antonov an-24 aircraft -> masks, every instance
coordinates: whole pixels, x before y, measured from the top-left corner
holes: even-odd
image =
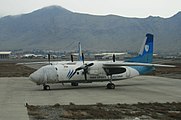
[[[50,90],[50,86],[47,84],[64,83],[71,83],[72,86],[78,86],[78,83],[86,83],[99,82],[108,81],[107,88],[110,89],[115,89],[115,85],[113,81],[129,79],[130,78],[150,72],[154,70],[154,67],[175,67],[171,65],[151,64],[153,56],[153,35],[151,34],[146,34],[146,38],[142,46],[138,56],[134,57],[129,60],[125,61],[115,61],[115,57],[113,54],[113,61],[84,61],[84,56],[82,56],[82,60],[80,61],[71,62],[67,62],[59,64],[52,64],[44,66],[39,69],[30,75],[30,80],[34,82],[38,85],[43,85],[43,89],[46,90]]]

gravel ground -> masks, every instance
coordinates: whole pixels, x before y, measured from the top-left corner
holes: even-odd
[[[37,120],[41,119],[46,120],[51,120],[72,119],[133,119],[137,120],[142,119],[151,120],[155,119],[164,120],[180,120],[181,118],[181,103],[145,103],[131,104],[133,105],[127,104],[126,104],[104,105],[100,103],[98,103],[94,105],[76,105],[72,103],[69,104],[71,105],[63,105],[57,104],[50,106],[51,105],[44,106],[40,106],[26,105],[28,112],[28,113],[30,120]]]

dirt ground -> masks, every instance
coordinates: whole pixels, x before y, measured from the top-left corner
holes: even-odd
[[[149,75],[153,75],[156,76],[165,77],[172,78],[181,79],[181,60],[179,59],[169,59],[165,60],[163,59],[159,59],[159,62],[156,63],[160,64],[164,64],[173,65],[177,67],[171,68],[163,67],[159,67],[155,68],[155,71]]]
[[[28,112],[28,113],[30,120],[37,120],[41,119],[46,120],[50,120],[71,119],[133,119],[138,120],[142,119],[147,120],[152,120],[156,119],[163,120],[180,120],[181,118],[181,103],[176,103],[172,102],[174,103],[145,103],[131,104],[133,105],[127,104],[126,104],[104,105],[100,103],[98,103],[94,105],[75,105],[71,102],[70,105],[62,105],[56,104],[52,106],[40,106],[26,105]]]
[[[25,66],[21,65],[16,65],[16,63],[8,62],[3,62],[1,63],[0,64],[0,77],[28,77],[31,73],[35,71],[35,69],[29,68]]]

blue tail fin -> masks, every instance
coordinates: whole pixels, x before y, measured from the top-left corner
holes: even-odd
[[[81,43],[79,41],[78,46],[78,59],[79,61],[83,61],[82,52],[81,47]]]
[[[139,55],[128,60],[126,61],[129,62],[134,62],[147,63],[151,63],[153,58],[153,37],[154,39],[153,35],[148,33],[147,35],[146,33],[146,39],[143,44],[140,50]]]

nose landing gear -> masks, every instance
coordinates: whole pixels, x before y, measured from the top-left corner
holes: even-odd
[[[72,82],[71,85],[74,86],[78,86],[78,83],[76,82]]]
[[[48,85],[43,85],[43,90],[50,90],[50,86]]]
[[[113,83],[108,83],[107,85],[107,89],[115,89],[115,84]]]

